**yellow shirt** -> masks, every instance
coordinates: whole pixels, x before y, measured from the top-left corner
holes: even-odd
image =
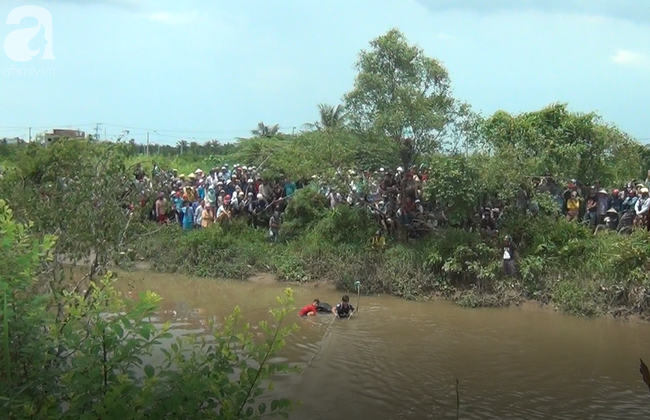
[[[567,203],[567,209],[570,210],[579,210],[580,206],[580,202],[579,198],[570,198]]]

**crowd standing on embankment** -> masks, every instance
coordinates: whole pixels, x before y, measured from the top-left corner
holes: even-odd
[[[426,168],[416,167],[405,170],[400,166],[393,171],[382,168],[375,172],[339,171],[337,176],[343,188],[337,188],[315,175],[309,180],[294,181],[288,177],[276,182],[262,178],[258,167],[239,165],[225,165],[205,172],[200,168],[190,174],[179,174],[175,169],[164,171],[154,164],[153,173],[148,178],[140,166],[136,169],[135,178],[142,195],[140,204],[148,210],[151,219],[163,223],[174,222],[186,230],[205,228],[214,223],[223,223],[233,218],[246,218],[252,227],[269,229],[269,239],[277,242],[285,210],[294,193],[300,188],[310,188],[326,197],[331,209],[340,205],[365,206],[377,221],[379,228],[374,239],[376,244],[382,244],[384,234],[394,231],[399,224],[405,228],[411,238],[421,236],[433,229],[448,225],[448,208],[441,208],[434,200],[424,200],[423,191],[429,178]],[[606,190],[597,182],[589,187],[573,179],[563,187],[551,177],[532,178],[531,188],[521,188],[515,204],[523,212],[534,214],[540,211],[539,206],[533,199],[532,191],[546,192],[552,196],[567,219],[586,224],[596,232],[601,230],[628,231],[633,227],[649,228],[650,197],[646,186],[650,181],[640,182],[633,180],[620,189]],[[499,235],[500,220],[505,205],[495,197],[486,197],[477,207],[476,221],[468,221],[466,227],[478,225],[485,235]],[[512,271],[511,264],[505,262],[514,258],[514,247],[507,236],[504,248],[504,267],[508,273]]]

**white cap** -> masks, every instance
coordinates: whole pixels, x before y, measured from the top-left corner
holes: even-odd
[[[198,174],[203,172],[200,168],[195,170],[195,174]]]
[[[263,199],[263,195],[261,194],[257,194],[257,198],[259,199]]]
[[[397,172],[402,172],[403,170],[403,169],[401,166],[397,168]]]
[[[379,172],[384,172],[385,170],[383,167],[379,169]]]

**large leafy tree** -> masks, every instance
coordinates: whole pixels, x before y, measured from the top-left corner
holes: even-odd
[[[499,111],[485,121],[483,135],[485,150],[489,153],[500,155],[512,149],[519,151],[521,156],[526,156],[527,165],[532,172],[529,176],[551,175],[561,178],[575,178],[588,183],[598,180],[606,184],[625,181],[643,175],[643,160],[638,142],[616,128],[602,122],[601,117],[594,113],[578,113],[570,112],[566,104],[553,104],[541,110],[513,116],[503,111]]]
[[[467,113],[468,108],[460,104],[452,97],[449,77],[447,71],[438,60],[426,56],[421,48],[409,44],[402,33],[394,28],[371,42],[371,48],[360,53],[356,66],[358,71],[353,88],[345,97],[345,104],[350,116],[352,126],[361,131],[371,131],[378,135],[386,136],[399,143],[402,149],[402,162],[409,165],[418,155],[429,154],[441,148],[446,136],[452,134],[451,126],[458,118],[460,114]]]

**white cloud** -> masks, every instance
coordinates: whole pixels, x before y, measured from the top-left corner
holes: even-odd
[[[615,54],[610,57],[612,61],[618,64],[626,66],[637,67],[650,67],[650,57],[646,54],[625,50],[617,50]]]
[[[650,11],[647,0],[488,0],[415,0],[432,11],[472,11],[484,14],[489,14],[503,12],[539,11],[549,13],[571,14],[576,15],[598,16],[602,18],[613,18],[643,24],[650,24]]]
[[[200,18],[199,14],[194,12],[186,13],[159,12],[158,13],[154,13],[147,16],[148,19],[157,22],[167,24],[185,24],[194,22]]]

